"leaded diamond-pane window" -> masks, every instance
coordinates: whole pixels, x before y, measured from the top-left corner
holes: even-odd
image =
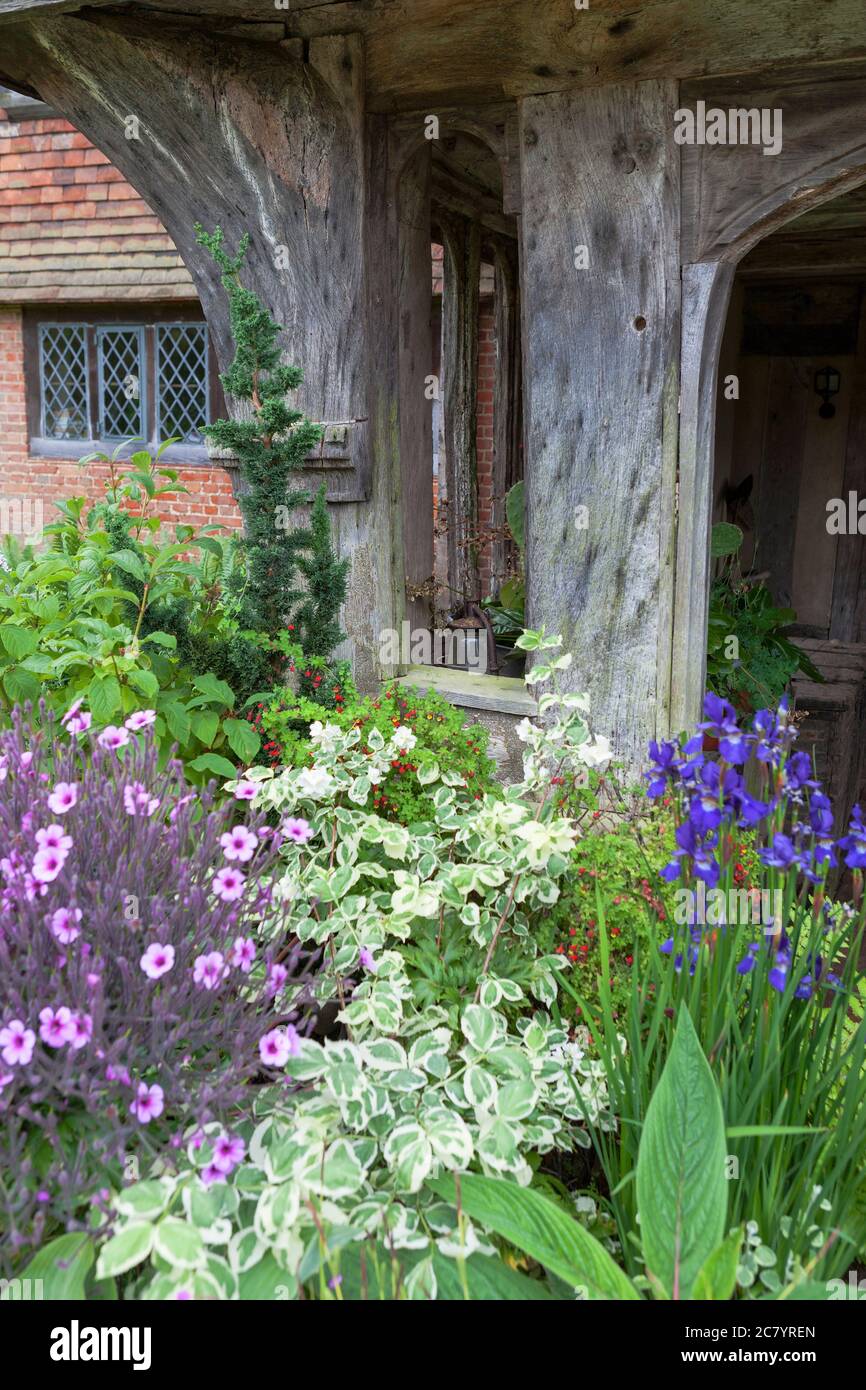
[[[100,436],[104,439],[143,439],[146,435],[144,403],[143,340],[143,327],[101,327],[97,331],[100,397]]]
[[[55,439],[85,439],[90,436],[89,421],[87,330],[83,324],[40,325],[39,338],[42,414],[42,432],[45,437]]]
[[[200,323],[176,323],[158,326],[156,332],[157,354],[156,368],[158,421],[157,432],[161,439],[173,437],[195,444],[203,443],[202,427],[208,422],[208,373],[207,368],[208,348],[206,326]]]

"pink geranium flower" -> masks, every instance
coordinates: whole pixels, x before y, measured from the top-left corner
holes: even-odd
[[[214,892],[222,901],[228,902],[236,901],[242,897],[245,881],[244,875],[238,869],[231,867],[224,867],[217,872],[212,884]]]
[[[80,935],[80,930],[78,924],[82,918],[82,912],[79,908],[61,907],[53,912],[48,919],[48,925],[53,935],[64,945],[68,945]]]
[[[282,824],[282,831],[286,837],[299,844],[307,844],[312,837],[314,833],[308,821],[303,818],[289,817]]]
[[[135,732],[141,731],[153,725],[156,719],[156,712],[153,710],[144,710],[135,712],[126,719],[125,724],[126,729]]]
[[[124,807],[128,815],[150,817],[159,806],[159,798],[150,796],[147,790],[141,782],[125,784],[123,795]]]
[[[228,974],[228,967],[221,952],[216,951],[201,955],[195,959],[193,969],[193,976],[195,983],[200,984],[207,990],[215,990]]]
[[[226,858],[231,861],[248,862],[252,857],[253,853],[259,842],[258,837],[252,832],[242,825],[238,825],[220,837],[220,843]]]
[[[77,1012],[72,1015],[70,1045],[73,1050],[78,1050],[85,1046],[91,1039],[93,1031],[93,1023],[91,1015]]]
[[[157,1118],[162,1112],[164,1107],[164,1091],[157,1083],[150,1086],[143,1082],[138,1084],[137,1097],[130,1105],[130,1111],[143,1125],[153,1119]]]
[[[43,1008],[39,1013],[40,1024],[39,1035],[46,1044],[53,1047],[59,1047],[71,1041],[77,1035],[71,1012],[68,1007],[62,1006],[55,1010],[49,1007]]]
[[[53,813],[58,815],[66,813],[74,807],[77,801],[78,791],[77,784],[61,782],[56,784],[48,798],[48,806]]]
[[[25,1065],[31,1061],[36,1039],[35,1033],[30,1029],[19,1019],[13,1019],[0,1030],[0,1054],[7,1065]]]
[[[73,846],[72,837],[66,833],[61,825],[55,824],[43,829],[36,830],[36,842],[40,849],[53,848],[66,855]]]
[[[54,848],[38,849],[34,859],[31,871],[33,879],[38,883],[45,884],[52,882],[60,873],[66,860],[66,853]]]
[[[147,949],[140,959],[140,966],[144,973],[151,979],[158,979],[173,967],[175,960],[175,948],[170,944],[152,943]]]
[[[229,1174],[242,1160],[245,1153],[245,1144],[242,1138],[224,1134],[216,1139],[213,1146],[213,1166],[222,1174]]]
[[[65,726],[68,732],[74,735],[87,730],[92,722],[92,715],[88,712],[81,710],[82,700],[78,698],[61,718],[61,725]]]
[[[249,973],[255,960],[256,948],[253,939],[249,937],[237,937],[233,945],[230,957],[231,964],[245,973]]]
[[[289,1025],[284,1028],[277,1028],[270,1031],[261,1038],[259,1044],[259,1051],[262,1062],[267,1066],[279,1068],[285,1066],[290,1056],[298,1054],[299,1050],[297,1034],[293,1026]]]
[[[129,734],[126,728],[112,725],[107,725],[97,737],[98,744],[104,748],[111,750],[115,750],[126,745],[129,741]]]
[[[281,991],[285,984],[288,977],[288,970],[286,966],[278,962],[269,964],[267,976],[267,990],[268,994],[275,996]]]

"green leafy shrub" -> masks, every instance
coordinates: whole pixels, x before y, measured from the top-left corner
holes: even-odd
[[[149,505],[166,491],[176,491],[177,475],[144,450],[136,452],[126,470],[109,458],[110,476],[105,500],[88,509],[84,497],[57,503],[61,519],[47,528],[48,549],[24,554],[12,569],[0,572],[0,680],[5,708],[42,699],[59,714],[78,701],[97,727],[119,725],[139,711],[156,711],[155,730],[165,756],[174,742],[192,773],[231,776],[235,760],[251,761],[260,739],[238,712],[239,698],[231,685],[204,663],[210,655],[220,655],[225,644],[209,630],[208,598],[222,551],[209,533],[180,527],[175,541],[166,541]],[[180,609],[184,612],[184,632],[197,640],[196,651],[204,669],[180,660],[177,634],[165,629]]]
[[[716,694],[731,701],[741,712],[776,704],[799,670],[812,681],[823,682],[823,677],[804,651],[784,634],[797,617],[795,610],[776,606],[769,590],[764,583],[742,576],[737,558],[744,535],[739,528],[728,523],[718,523],[713,529],[712,556],[723,561],[721,573],[711,585],[707,646],[707,686]]]
[[[322,702],[329,697],[334,702],[328,725],[340,730],[359,729],[364,747],[373,731],[390,740],[397,728],[407,731],[374,793],[373,804],[378,813],[403,824],[429,819],[433,810],[432,788],[436,780],[434,769],[447,768],[464,780],[459,799],[478,799],[491,788],[495,765],[486,755],[489,733],[482,725],[468,724],[464,713],[435,692],[423,693],[400,684],[387,684],[377,697],[359,697],[344,670],[335,680],[332,673],[298,648],[291,649],[290,670],[321,686]],[[311,721],[317,721],[321,713],[312,702],[284,688],[254,714],[255,727],[263,734],[263,747],[269,762],[298,767],[307,765],[317,752],[310,736]]]

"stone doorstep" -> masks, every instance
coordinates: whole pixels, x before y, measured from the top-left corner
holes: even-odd
[[[537,703],[520,678],[483,675],[460,669],[413,664],[402,676],[396,678],[394,683],[411,686],[425,693],[435,691],[454,705],[463,708],[532,718],[537,715]]]

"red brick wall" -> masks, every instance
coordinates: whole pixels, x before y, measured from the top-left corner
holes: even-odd
[[[85,495],[95,502],[101,497],[108,472],[106,465],[93,464],[82,470],[74,460],[33,457],[29,455],[23,360],[22,315],[19,307],[0,307],[0,497],[42,500],[43,524],[49,524],[55,515],[51,502],[71,495]],[[178,469],[180,482],[188,489],[189,495],[180,493],[160,499],[155,513],[168,523],[180,523],[198,526],[209,524],[234,529],[241,527],[240,514],[232,494],[229,474],[223,468],[207,465],[180,465]]]

